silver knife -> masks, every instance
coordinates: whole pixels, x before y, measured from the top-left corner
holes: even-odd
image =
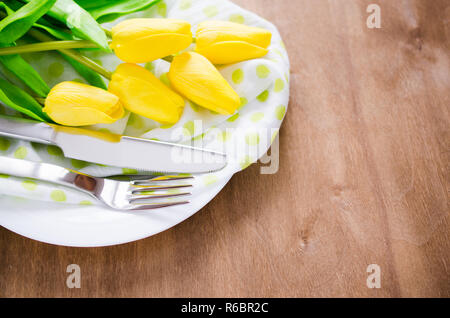
[[[66,157],[74,159],[123,168],[130,168],[145,171],[154,171],[168,173],[205,173],[220,170],[226,166],[227,162],[225,154],[198,148],[169,143],[107,133],[95,132],[91,130],[53,125],[26,119],[4,116],[0,116],[0,135],[43,144],[54,145],[60,147]]]

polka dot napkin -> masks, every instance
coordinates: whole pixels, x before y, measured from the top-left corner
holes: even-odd
[[[97,125],[87,128],[96,130],[186,144],[226,152],[230,160],[228,167],[222,171],[196,177],[194,186],[199,193],[211,187],[220,180],[227,180],[235,173],[255,162],[267,151],[277,134],[286,113],[289,97],[289,60],[281,38],[275,26],[258,16],[239,7],[227,0],[165,0],[146,11],[133,14],[104,26],[110,27],[122,19],[134,17],[164,17],[182,19],[192,22],[194,32],[198,23],[207,20],[225,20],[268,29],[273,35],[269,54],[263,58],[224,66],[218,66],[219,70],[241,97],[241,109],[231,117],[217,114],[186,100],[185,110],[180,121],[174,126],[162,126],[152,120],[133,114],[129,114],[112,125]],[[134,170],[103,166],[66,158],[58,147],[43,145],[5,138],[0,138],[0,155],[21,159],[54,164],[96,176],[105,176],[138,173]],[[63,202],[67,204],[88,205],[97,203],[85,195],[71,189],[35,180],[18,178],[7,175],[0,175],[0,206],[3,195],[35,200]],[[25,59],[34,66],[51,87],[64,80],[73,80],[84,82],[72,68],[56,53],[36,53],[23,55]],[[86,51],[87,55],[108,69],[112,71],[121,63],[114,55],[93,51]],[[166,84],[170,86],[167,76],[170,64],[164,61],[157,61],[144,65]],[[13,111],[0,105],[0,113],[11,115],[18,115]]]

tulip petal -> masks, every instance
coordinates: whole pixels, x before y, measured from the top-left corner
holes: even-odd
[[[235,113],[240,104],[240,98],[237,94],[219,72],[211,63],[208,59],[197,53],[193,52],[186,52],[175,57],[173,61],[168,75],[172,85],[179,92],[195,103],[203,107],[221,114],[230,115]]]
[[[122,60],[129,63],[146,63],[170,55],[175,54],[185,49],[191,45],[192,41],[191,25],[187,21],[172,19],[140,19],[130,19],[122,22],[112,28],[112,41],[111,46],[114,50],[117,56]]]
[[[249,43],[266,49],[271,44],[271,33],[267,30],[260,28],[243,25],[242,24],[224,21],[205,21],[198,25],[196,36],[196,42],[199,47],[208,46],[215,43],[229,41],[240,41]]]
[[[119,44],[117,42],[113,42],[111,46],[118,58],[127,63],[135,63],[137,64],[149,62],[177,53],[185,49],[191,45],[192,41],[192,35],[189,35],[164,33],[164,34],[149,35],[149,36],[132,39],[124,41]]]
[[[124,113],[123,108],[122,108],[110,116],[107,114],[99,110],[86,107],[74,107],[70,109],[54,111],[51,114],[52,119],[59,124],[67,126],[83,126],[99,124],[111,124],[115,122],[119,119],[123,117]]]
[[[201,47],[197,47],[195,51],[201,54],[207,58],[214,64],[231,64],[251,59],[259,58],[265,56],[269,51],[266,49],[246,42],[240,41],[231,41],[227,42],[221,42],[217,43],[207,46]]]
[[[124,116],[124,109],[118,97],[105,90],[95,87],[75,82],[62,82],[52,88],[45,101],[45,106],[43,110],[58,124],[70,126],[81,126],[99,124],[111,124]]]
[[[132,112],[164,124],[175,124],[180,118],[184,108],[184,99],[165,85],[150,72],[141,66],[126,63],[119,66],[113,75],[108,90],[119,97],[126,109]]]

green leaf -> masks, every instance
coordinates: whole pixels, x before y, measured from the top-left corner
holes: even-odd
[[[72,66],[77,72],[79,74],[90,84],[92,85],[106,90],[108,88],[107,87],[101,76],[96,72],[68,56],[64,54],[61,55],[72,65]]]
[[[85,10],[72,0],[57,0],[53,7],[48,11],[47,15],[57,20],[66,24],[68,28],[72,31],[74,35],[83,39],[92,41],[102,48],[107,51],[111,51],[108,44],[107,36],[95,19]],[[30,3],[31,0],[24,0]]]
[[[122,0],[98,0],[94,1],[90,0],[75,0],[75,2],[85,9],[89,11],[90,9],[94,9],[94,8],[106,6],[112,2],[122,2]]]
[[[80,39],[75,37],[70,33],[65,31],[55,26],[49,25],[51,24],[46,24],[45,21],[39,21],[39,23],[34,23],[34,27],[41,29],[45,31],[54,37],[61,40],[78,40]]]
[[[40,97],[46,97],[50,90],[48,86],[35,69],[29,64],[19,55],[14,55],[0,56],[0,63],[9,71],[13,74],[19,79]],[[5,45],[0,44],[0,47],[5,47]]]
[[[89,12],[99,23],[103,23],[112,21],[124,15],[130,14],[136,12],[144,10],[156,4],[162,0],[117,0],[113,1],[109,0],[98,1],[86,0],[74,0]]]
[[[3,8],[5,11],[7,15],[13,14],[14,12],[12,9],[3,2],[0,2],[0,8]]]
[[[46,97],[50,89],[38,73],[19,55],[9,55],[7,56],[0,56],[0,62],[4,67],[18,78],[39,96],[42,97]],[[2,20],[0,22],[1,23],[6,20],[8,17],[13,16],[17,17],[16,12],[12,10],[4,3],[0,1],[0,7],[4,9],[9,16]],[[0,47],[7,47],[15,45],[11,44],[0,43]]]
[[[33,0],[23,6],[15,12],[13,12],[6,10],[9,15],[0,21],[0,43],[12,43],[23,36],[33,25],[37,20],[47,13],[47,12],[54,4],[56,0]],[[6,8],[6,4],[3,4],[2,8]]]
[[[40,121],[49,122],[53,122],[48,116],[47,114],[43,112],[40,104],[31,96],[21,89],[13,85],[4,79],[0,78],[0,101],[6,105],[32,118]]]

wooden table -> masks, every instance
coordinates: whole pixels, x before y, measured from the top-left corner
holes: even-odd
[[[448,0],[369,0],[235,0],[241,5],[276,23],[284,37],[292,62],[291,104],[280,137],[280,171],[274,175],[261,175],[258,164],[236,175],[223,191],[204,209],[179,226],[148,239],[120,246],[88,249],[57,247],[26,239],[4,229],[0,229],[0,296],[121,297],[271,297],[360,296],[367,297],[432,296],[450,296],[450,247],[448,193],[450,76],[449,35],[450,4]],[[82,270],[82,289],[66,288],[67,264],[78,263]],[[366,6],[376,2],[381,6],[382,29],[368,29]],[[381,271],[381,288],[369,289],[366,284],[369,264],[378,264]]]

